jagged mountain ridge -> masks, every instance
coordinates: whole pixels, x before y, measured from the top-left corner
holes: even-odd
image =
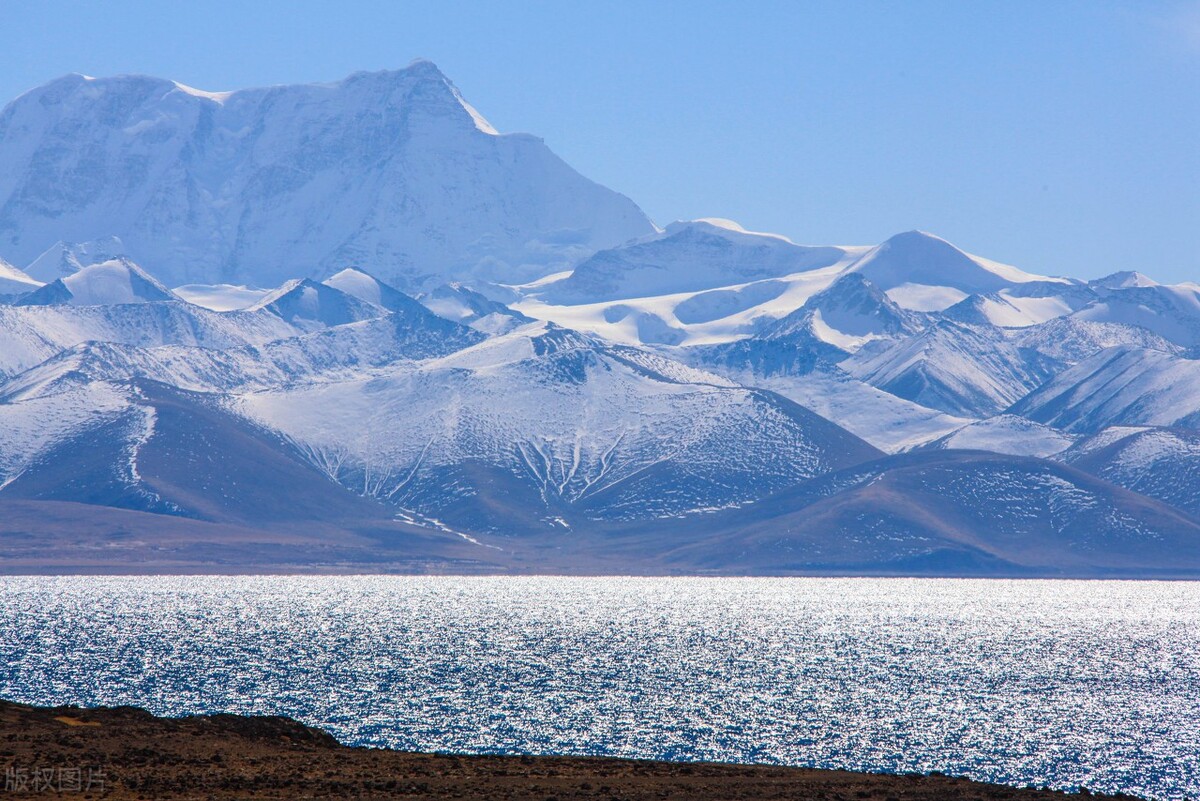
[[[294,277],[323,277],[349,264],[364,264],[392,281],[412,286],[476,274],[502,279],[535,278],[601,248],[654,232],[654,227],[632,201],[580,176],[531,135],[496,133],[434,65],[421,60],[402,70],[356,74],[336,83],[210,93],[148,76],[89,77],[72,74],[25,93],[0,112],[0,256],[27,265],[57,243],[119,237],[125,252],[170,285],[193,283],[248,283],[271,286]]]

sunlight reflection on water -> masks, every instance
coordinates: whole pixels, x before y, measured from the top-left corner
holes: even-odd
[[[328,729],[344,742],[418,750],[596,754],[694,760],[748,761],[892,771],[935,770],[1021,785],[1078,786],[1167,798],[1200,797],[1200,583],[855,579],[743,579],[296,577],[0,578],[0,696],[31,703],[132,704],[170,715],[216,711],[286,714]]]

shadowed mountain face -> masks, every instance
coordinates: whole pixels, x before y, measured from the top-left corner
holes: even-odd
[[[539,277],[601,248],[654,232],[650,222],[631,200],[583,178],[530,135],[498,135],[431,63],[419,61],[404,70],[356,74],[337,83],[208,93],[157,78],[134,76],[94,79],[72,74],[22,95],[0,113],[0,255],[23,267],[57,244],[118,236],[126,251],[170,286],[188,283],[253,283],[270,286],[298,276],[323,277],[351,263],[370,265],[384,277],[405,285],[474,274],[509,280]]]
[[[1043,460],[972,451],[945,451],[895,456],[824,476],[732,513],[720,513],[694,527],[673,526],[659,534],[674,547],[666,558],[667,563],[702,565],[713,570],[757,574],[791,573],[957,575],[1191,576],[1200,571],[1200,523],[1183,512],[1067,466]]]

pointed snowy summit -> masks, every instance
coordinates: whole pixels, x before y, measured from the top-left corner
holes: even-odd
[[[385,314],[386,310],[379,306],[360,299],[332,286],[307,279],[293,279],[264,296],[259,302],[248,308],[249,312],[266,311],[302,329],[317,329],[377,318]]]
[[[46,283],[73,275],[85,267],[126,256],[124,245],[118,237],[110,236],[105,238],[79,243],[57,242],[46,250],[26,267],[25,272],[38,281]]]
[[[24,297],[17,304],[26,306],[47,305],[100,306],[177,301],[182,300],[134,262],[124,257],[119,257],[85,267],[64,278],[58,278]]]

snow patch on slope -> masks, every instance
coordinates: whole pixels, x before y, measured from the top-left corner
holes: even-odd
[[[1001,415],[971,423],[932,443],[928,447],[942,449],[984,450],[1007,455],[1045,458],[1062,452],[1073,445],[1076,437],[1013,415]]]
[[[222,284],[207,285],[203,284],[189,284],[174,288],[173,292],[183,300],[210,310],[219,312],[246,309],[261,301],[271,290],[242,285]]]

